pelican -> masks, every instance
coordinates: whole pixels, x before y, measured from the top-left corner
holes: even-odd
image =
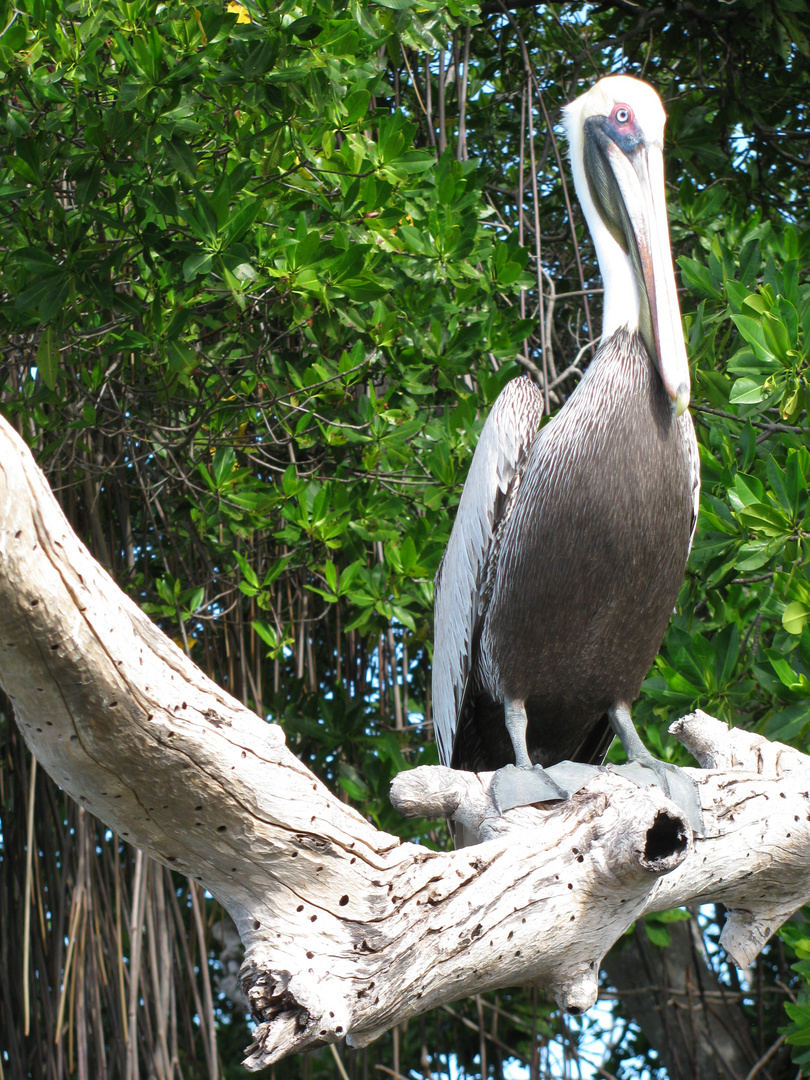
[[[604,283],[603,329],[597,353],[575,391],[552,421],[540,429],[543,395],[526,376],[510,382],[496,401],[482,430],[435,585],[434,720],[440,759],[446,766],[479,772],[497,770],[492,790],[499,809],[569,796],[593,774],[579,766],[545,770],[559,762],[600,764],[615,733],[629,758],[678,802],[689,802],[692,785],[681,771],[652,757],[635,730],[630,710],[659,648],[679,592],[696,525],[699,495],[699,457],[689,411],[690,379],[669,242],[662,147],[666,112],[652,87],[627,75],[603,79],[563,110],[575,188],[592,237]],[[698,828],[699,812],[688,806],[689,820]]]

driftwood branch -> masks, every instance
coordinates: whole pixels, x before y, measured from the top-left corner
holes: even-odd
[[[531,981],[555,995],[564,1008],[580,1012],[595,1002],[600,961],[610,946],[640,914],[713,899],[731,909],[722,941],[736,964],[749,964],[772,932],[810,896],[810,758],[697,713],[676,724],[677,733],[706,771],[697,771],[706,835],[693,840],[679,811],[655,788],[641,789],[618,773],[603,769],[570,801],[497,815],[488,796],[490,778],[431,767],[398,776],[392,797],[403,812],[452,817],[482,844],[450,853],[432,852],[378,831],[330,793],[286,747],[281,728],[266,723],[216,686],[121,592],[74,535],[25,445],[8,425],[0,422],[0,677],[28,746],[56,781],[85,807],[150,856],[198,880],[230,910],[247,949],[240,980],[258,1027],[246,1064],[258,1069],[292,1052],[345,1038],[362,1046],[399,1021],[469,993]]]

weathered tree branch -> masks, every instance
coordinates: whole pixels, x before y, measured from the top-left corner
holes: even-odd
[[[707,772],[696,771],[705,819],[706,835],[693,841],[678,810],[655,788],[641,789],[612,770],[601,770],[573,800],[497,815],[488,796],[490,778],[431,767],[398,776],[392,797],[402,810],[452,818],[486,843],[450,853],[435,853],[378,831],[328,791],[286,747],[281,728],[264,722],[207,679],[114,584],[72,532],[28,450],[10,426],[0,422],[0,678],[27,742],[43,767],[80,803],[152,857],[201,881],[230,911],[246,946],[241,985],[259,1026],[246,1064],[258,1069],[292,1052],[345,1037],[362,1046],[389,1027],[440,1003],[485,989],[531,981],[553,994],[567,1010],[586,1010],[596,998],[598,966],[608,948],[640,914],[704,900],[722,901],[731,910],[722,941],[737,964],[749,964],[769,936],[810,894],[810,760],[797,752],[696,713],[674,726]]]

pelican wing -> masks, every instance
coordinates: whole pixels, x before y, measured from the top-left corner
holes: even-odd
[[[527,376],[511,381],[498,397],[484,425],[464,487],[449,542],[435,579],[433,686],[434,727],[441,762],[449,767],[459,714],[471,670],[473,643],[485,609],[484,591],[487,563],[499,523],[505,513],[526,453],[538,430],[543,410],[543,396]]]

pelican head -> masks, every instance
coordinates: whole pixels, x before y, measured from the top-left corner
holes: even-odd
[[[623,327],[639,333],[658,369],[676,417],[688,407],[690,379],[673,269],[666,210],[663,158],[664,108],[658,95],[648,84],[627,76],[605,77],[564,109],[575,188],[592,236],[605,287],[603,338]]]

